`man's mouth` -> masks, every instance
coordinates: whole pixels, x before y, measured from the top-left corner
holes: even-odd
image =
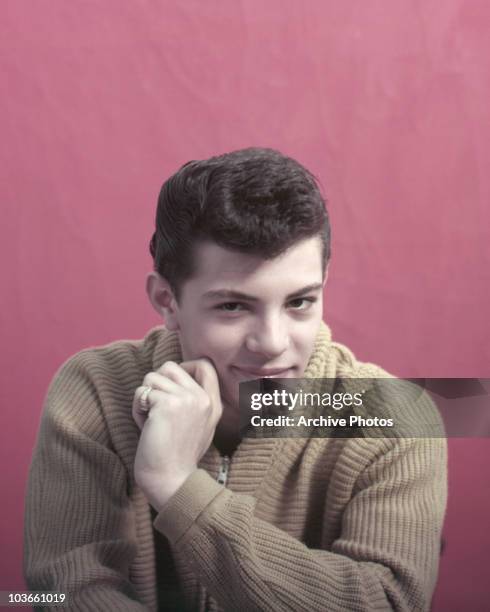
[[[232,370],[233,369],[243,376],[247,376],[252,379],[257,378],[275,378],[286,377],[290,374],[293,369],[292,367],[264,368],[256,368],[237,366],[232,366]]]

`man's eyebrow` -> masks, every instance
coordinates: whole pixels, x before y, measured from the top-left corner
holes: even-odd
[[[227,299],[244,300],[252,302],[258,301],[258,298],[239,291],[223,289],[219,289],[217,290],[212,290],[205,293],[202,297],[207,300],[212,299]],[[289,300],[297,296],[322,289],[324,283],[313,283],[303,287],[287,295],[285,299]]]

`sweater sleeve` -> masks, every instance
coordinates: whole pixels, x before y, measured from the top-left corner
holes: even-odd
[[[48,392],[29,474],[25,506],[24,541],[24,575],[29,589],[61,592],[66,594],[66,605],[61,609],[76,610],[107,610],[130,611],[144,610],[128,577],[130,564],[137,551],[134,518],[126,492],[128,488],[126,472],[119,458],[111,449],[109,437],[100,406],[97,392],[79,355],[67,361],[55,377]]]
[[[254,498],[224,489],[201,470],[194,472],[155,519],[155,527],[166,535],[174,546],[185,554],[199,579],[226,610],[310,611],[325,610],[332,612],[384,610],[411,611],[428,610],[437,575],[441,530],[446,501],[446,440],[442,439],[406,439],[388,443],[389,450],[375,457],[359,475],[354,493],[343,512],[341,533],[328,550],[311,549],[278,528],[254,516]],[[363,440],[365,453],[374,440]]]

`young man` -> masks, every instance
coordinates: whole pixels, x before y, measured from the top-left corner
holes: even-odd
[[[147,277],[147,296],[166,324],[152,329],[142,341],[121,341],[80,352],[65,363],[50,386],[31,469],[26,507],[25,573],[29,589],[66,591],[69,609],[102,610],[393,610],[428,610],[437,574],[440,536],[446,501],[446,447],[443,438],[241,438],[238,408],[239,382],[260,378],[364,378],[389,375],[375,365],[359,363],[346,347],[332,340],[329,328],[322,322],[322,298],[330,254],[330,231],[326,207],[313,176],[300,164],[274,150],[253,148],[186,164],[162,186],[151,248],[155,270]]]

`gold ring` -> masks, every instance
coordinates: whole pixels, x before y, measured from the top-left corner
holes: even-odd
[[[150,408],[149,397],[150,392],[152,391],[152,387],[150,386],[145,386],[143,391],[139,399],[140,407],[141,405],[141,410],[144,412],[148,412]]]

